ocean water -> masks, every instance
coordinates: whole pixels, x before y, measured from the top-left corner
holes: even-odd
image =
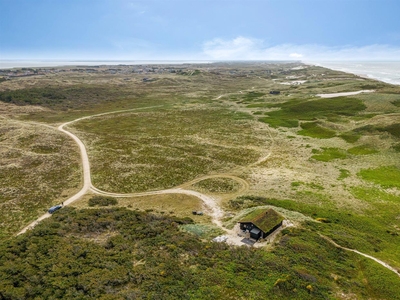
[[[375,79],[381,81],[392,84],[400,85],[400,61],[341,61],[343,62],[337,61],[333,62],[325,61],[327,62],[309,63],[316,65],[336,70],[354,74],[364,77]]]

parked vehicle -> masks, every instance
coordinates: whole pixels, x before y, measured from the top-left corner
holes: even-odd
[[[62,206],[61,205],[57,205],[52,207],[47,211],[51,214],[58,210],[62,208]]]

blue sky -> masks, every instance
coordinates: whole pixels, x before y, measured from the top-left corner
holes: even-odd
[[[308,61],[317,60],[400,60],[400,0],[192,0],[0,0],[0,59],[61,59],[100,60],[257,60],[292,59]]]

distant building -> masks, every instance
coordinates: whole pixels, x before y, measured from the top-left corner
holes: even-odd
[[[284,217],[272,209],[262,210],[256,210],[249,214],[245,218],[238,222],[240,225],[240,229],[244,231],[248,231],[250,234],[250,238],[257,240],[261,238],[265,238],[281,226],[284,219]]]
[[[274,90],[269,92],[271,93],[270,94],[276,95],[280,94],[280,91]]]

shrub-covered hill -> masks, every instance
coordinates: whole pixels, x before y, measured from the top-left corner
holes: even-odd
[[[286,230],[285,234],[272,252],[248,247],[232,247],[222,243],[205,242],[179,229],[179,225],[191,221],[138,212],[120,208],[80,210],[64,208],[26,234],[0,244],[0,299],[286,299],[333,299],[340,293],[355,295],[359,298],[397,299],[395,292],[389,288],[395,284],[396,278],[389,276],[386,271],[355,255],[333,247],[314,233],[304,230]],[[378,277],[379,283],[373,284]]]

